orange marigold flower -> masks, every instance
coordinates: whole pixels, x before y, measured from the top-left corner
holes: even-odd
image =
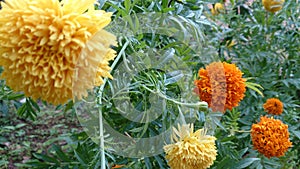
[[[246,90],[246,83],[245,85],[246,80],[242,77],[243,73],[238,69],[235,64],[231,64],[224,62],[214,62],[205,67],[206,69],[201,68],[198,73],[200,79],[195,81],[196,88],[199,95],[200,100],[208,102],[209,107],[214,111],[226,112],[226,109],[232,110],[232,108],[238,106],[239,102],[244,98],[244,94]]]
[[[116,37],[102,29],[110,23],[112,13],[94,9],[95,0],[5,0],[0,11],[0,64],[4,69],[0,78],[6,79],[6,84],[14,90],[19,91],[24,91],[25,95],[34,99],[41,99],[53,104],[62,104],[66,102],[70,99],[81,98],[87,96],[87,91],[92,89],[96,85],[103,83],[102,77],[108,77],[112,78],[109,72],[109,61],[115,58],[115,52],[109,47],[116,44]]]
[[[269,118],[265,116],[260,118],[260,122],[256,124],[253,124],[251,130],[251,135],[254,148],[260,153],[267,157],[267,158],[274,157],[278,157],[283,156],[288,149],[288,148],[292,146],[292,142],[289,141],[289,138],[288,125],[287,125],[283,123],[279,120],[273,119],[273,117]]]
[[[282,114],[283,110],[283,104],[279,99],[273,98],[269,98],[271,99],[268,99],[264,105],[263,104],[264,109],[267,113],[275,115],[279,115]]]
[[[173,129],[172,141],[175,143],[164,146],[164,149],[166,154],[166,158],[168,161],[168,165],[173,169],[205,169],[211,166],[216,158],[217,152],[215,144],[216,137],[212,136],[206,135],[206,129],[200,129],[194,132],[194,128],[193,124],[187,125],[178,126],[178,130],[174,128]]]

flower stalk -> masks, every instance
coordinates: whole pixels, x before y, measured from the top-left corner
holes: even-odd
[[[101,140],[99,140],[101,152],[101,169],[105,169],[106,168],[105,161],[106,161],[105,158],[104,140],[104,136],[103,121],[102,107],[100,107],[99,110],[98,115],[99,113],[99,139]],[[111,70],[113,70],[115,66],[116,66],[125,50],[127,47],[129,43],[129,41],[126,41],[126,42],[123,46],[119,53],[114,61],[111,66]],[[104,81],[104,82],[100,87],[99,91],[98,92],[99,95],[98,100],[99,105],[102,106],[102,101],[103,91],[108,79],[109,78],[105,78]]]

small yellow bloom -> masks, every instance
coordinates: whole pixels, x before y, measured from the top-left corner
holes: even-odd
[[[212,5],[214,6],[211,8],[211,11],[212,15],[217,15],[224,12],[224,5],[220,3],[216,3]]]
[[[216,137],[212,136],[206,135],[206,131],[204,129],[200,129],[195,132],[194,131],[193,123],[189,125],[185,125],[179,126],[177,131],[174,127],[173,132],[172,138],[174,143],[164,146],[164,149],[166,154],[166,158],[168,161],[168,165],[173,169],[205,169],[211,166],[216,158],[217,152],[215,144]]]
[[[266,10],[270,12],[274,13],[280,10],[281,8],[282,10],[283,5],[285,1],[286,0],[262,0],[263,5]]]
[[[112,13],[94,9],[95,0],[54,0],[5,0],[0,11],[0,64],[4,69],[0,78],[6,79],[6,84],[16,91],[24,91],[25,95],[34,99],[41,99],[53,104],[65,104],[69,99],[80,98],[87,96],[87,91],[92,89],[96,85],[103,83],[102,77],[108,77],[112,78],[109,72],[110,68],[108,62],[115,58],[115,52],[109,47],[112,45],[117,45],[115,36],[102,29],[110,23]]]

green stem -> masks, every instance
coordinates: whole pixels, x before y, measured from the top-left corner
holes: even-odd
[[[234,132],[241,133],[250,133],[252,131],[239,130],[233,130]]]
[[[101,157],[101,169],[105,169],[106,168],[105,165],[106,167],[105,162],[105,157],[104,142],[103,122],[102,111],[102,107],[100,107],[99,112],[99,136],[100,140],[98,141],[100,141]],[[102,93],[101,91],[99,102],[100,106],[102,103],[102,98],[101,100],[102,94]]]
[[[105,159],[104,141],[103,121],[103,120],[102,107],[100,107],[98,114],[99,112],[99,138],[101,153],[101,169],[105,169],[106,168]],[[123,46],[116,58],[111,66],[111,70],[113,70],[119,61],[122,55],[127,47],[129,43],[129,41],[126,41],[126,42]],[[99,99],[98,101],[99,105],[102,105],[102,96],[104,88],[107,82],[108,78],[105,78],[103,83],[100,88],[98,92],[99,94]]]
[[[268,32],[269,22],[269,14],[270,13],[266,12],[265,23],[267,33]]]
[[[154,91],[150,89],[144,85],[142,85],[142,87],[154,94],[156,94],[160,97],[169,101],[171,101],[176,104],[183,106],[194,107],[203,107],[207,108],[208,106],[209,105],[205,102],[204,101],[195,103],[186,103],[177,101],[173,99],[167,97],[159,91]]]

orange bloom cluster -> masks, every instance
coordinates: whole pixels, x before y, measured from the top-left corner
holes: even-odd
[[[254,148],[260,153],[267,157],[267,158],[274,157],[279,157],[284,155],[284,154],[288,149],[288,148],[292,146],[292,142],[289,141],[289,138],[288,125],[287,125],[283,123],[279,120],[273,119],[273,117],[269,118],[265,116],[260,118],[260,122],[256,124],[253,124],[251,130],[251,135]]]
[[[224,62],[214,62],[205,67],[206,69],[201,68],[198,73],[199,79],[194,82],[197,87],[195,91],[199,94],[200,100],[207,102],[209,106],[214,111],[226,112],[226,109],[232,110],[232,108],[238,106],[239,102],[244,98],[244,94],[246,90],[246,83],[245,85],[246,80],[242,77],[243,73],[238,69],[235,64],[231,64]]]
[[[271,99],[268,99],[264,105],[263,104],[264,109],[267,113],[275,115],[279,115],[282,114],[283,110],[283,104],[279,99],[273,98],[269,98]]]

